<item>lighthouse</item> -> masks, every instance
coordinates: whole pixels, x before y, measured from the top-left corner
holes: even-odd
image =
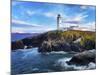
[[[59,31],[60,20],[61,16],[59,13],[57,16],[57,30]]]

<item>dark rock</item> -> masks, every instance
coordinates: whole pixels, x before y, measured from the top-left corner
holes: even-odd
[[[77,44],[71,44],[71,50],[75,52],[81,52],[82,51],[81,47]]]
[[[17,42],[12,42],[11,45],[11,49],[13,50],[20,49],[24,49],[24,45],[22,41],[15,41]]]
[[[40,47],[39,48],[39,52],[45,52],[58,51],[67,51],[67,52],[71,51],[71,48],[69,44],[62,41],[53,41],[55,40],[51,41],[50,40],[48,41],[44,41]]]
[[[90,51],[85,51],[74,55],[70,61],[66,63],[71,64],[84,65],[90,63],[90,62],[94,62],[95,64],[96,60],[96,51],[94,50],[88,50]]]
[[[32,42],[31,38],[25,38],[23,39],[22,40],[24,45],[27,46],[32,46]]]

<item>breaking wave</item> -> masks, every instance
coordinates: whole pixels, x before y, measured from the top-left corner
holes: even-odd
[[[67,71],[72,70],[86,70],[95,69],[96,68],[96,64],[92,62],[88,63],[90,64],[84,65],[78,65],[72,64],[74,65],[69,65],[66,63],[72,59],[70,58],[61,58],[63,59],[59,59],[58,62],[57,60],[54,66],[58,67],[60,70],[69,70]]]

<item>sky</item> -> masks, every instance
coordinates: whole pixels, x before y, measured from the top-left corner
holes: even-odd
[[[61,4],[49,3],[37,2],[33,2],[17,1],[13,0],[12,3],[12,12],[11,14],[12,18],[11,23],[12,33],[18,32],[19,33],[40,33],[48,31],[57,29],[57,28],[56,24],[57,26],[56,19],[58,14],[59,14],[65,19],[63,20],[70,21],[71,21],[70,24],[73,23],[75,22],[73,21],[76,21],[80,23],[79,25],[82,26],[89,27],[93,27],[94,29],[96,22],[95,24],[96,19],[96,15],[95,17],[96,12],[94,11],[96,11],[95,6],[80,5],[68,4]],[[67,26],[67,23],[63,23],[66,24]],[[62,25],[63,27],[63,24]]]

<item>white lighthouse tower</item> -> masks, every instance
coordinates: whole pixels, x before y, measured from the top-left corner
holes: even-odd
[[[57,29],[59,32],[60,27],[59,29],[60,21],[61,15],[59,13],[57,16]]]

